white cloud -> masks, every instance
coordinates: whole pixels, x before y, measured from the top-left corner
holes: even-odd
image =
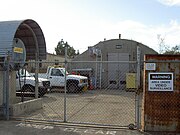
[[[45,34],[46,39],[47,43],[47,48],[48,52],[53,52],[57,44],[61,39],[62,38],[66,41],[77,50],[78,49],[79,49],[81,53],[86,50],[87,50],[88,46],[92,46],[105,39],[106,37],[106,40],[115,39],[117,39],[119,34],[121,34],[122,39],[131,39],[146,45],[153,49],[157,51],[159,51],[158,40],[157,35],[160,34],[163,39],[165,44],[171,47],[180,44],[180,24],[175,20],[171,20],[168,24],[158,25],[156,26],[146,25],[142,23],[130,20],[121,21],[117,23],[107,22],[101,21],[79,20],[77,20],[75,21],[70,21],[67,25],[67,22],[61,23],[63,22],[58,22],[54,23],[54,25],[47,29],[47,28],[43,26],[42,28]],[[60,25],[57,27],[58,23]]]
[[[160,34],[162,38],[164,38],[165,45],[166,44],[170,46],[173,46],[177,44],[180,44],[180,38],[179,40],[180,32],[180,24],[176,21],[171,21],[170,23],[165,25],[151,26],[146,26],[146,25],[135,22],[136,23],[131,22],[131,28],[130,26],[122,32],[124,33],[128,36],[130,36],[126,38],[131,38],[139,42],[141,42],[146,45],[147,45],[152,48],[158,51],[158,42],[157,35]],[[125,26],[120,26],[123,27]],[[126,33],[127,31],[127,35]],[[123,35],[122,36],[123,38]],[[130,37],[131,36],[133,37]]]
[[[180,6],[180,0],[158,0],[159,2],[165,5],[170,6]]]
[[[180,25],[177,21],[173,20],[169,22],[171,23],[165,25],[153,26],[149,26],[142,23],[137,22],[130,20],[125,20],[127,21],[122,21],[116,24],[112,24],[104,27],[108,28],[107,29],[106,33],[105,33],[107,37],[106,38],[107,40],[110,39],[118,38],[118,34],[122,34],[121,38],[122,37],[124,39],[131,39],[144,44],[152,48],[157,51],[159,51],[158,40],[157,36],[159,33],[164,40],[165,45],[167,45],[171,47],[176,45],[179,44],[180,44],[180,38],[179,40],[180,34]],[[103,39],[102,37],[101,39]]]
[[[28,18],[33,19],[39,24],[42,29],[45,36],[46,41],[47,45],[47,52],[54,52],[54,48],[56,47],[58,42],[62,39],[67,42],[77,50],[79,49],[81,53],[89,48],[87,46],[92,46],[105,39],[107,40],[112,39],[117,39],[119,34],[122,34],[122,39],[131,39],[144,44],[158,51],[158,41],[157,36],[159,33],[164,40],[165,44],[172,46],[180,44],[180,24],[177,20],[172,20],[167,24],[155,25],[157,26],[146,25],[140,22],[135,21],[131,20],[125,20],[117,22],[113,22],[104,18],[104,20],[100,20],[103,18],[93,20],[91,17],[85,17],[80,16],[80,13],[72,12],[65,4],[60,6],[60,8],[58,4],[51,5],[45,0],[42,3],[42,0],[34,5],[33,2],[28,3],[28,7],[20,4],[23,3],[23,0],[17,0],[19,2],[8,0],[3,2],[6,2],[2,5],[9,5],[0,7],[0,17],[1,15],[0,21],[9,20],[13,20],[26,19]],[[172,3],[176,3],[180,1],[180,0],[175,2],[173,0]],[[7,3],[10,2],[11,1],[11,5]],[[41,9],[39,6],[37,5],[41,5]],[[20,6],[21,8],[17,7]]]

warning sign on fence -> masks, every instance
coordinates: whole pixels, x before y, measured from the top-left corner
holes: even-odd
[[[148,85],[149,83],[148,87],[148,90],[151,91],[173,91],[173,73],[149,73],[148,80]]]

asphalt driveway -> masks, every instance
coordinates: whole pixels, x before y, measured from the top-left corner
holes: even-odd
[[[32,123],[20,121],[15,121],[9,120],[11,121],[6,121],[0,120],[0,135],[141,135],[146,133],[141,133],[135,130],[121,129],[115,129],[97,128],[84,127],[74,126],[65,126],[59,125],[41,124]]]

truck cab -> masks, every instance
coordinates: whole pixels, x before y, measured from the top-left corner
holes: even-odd
[[[88,84],[88,78],[84,76],[76,75],[70,75],[67,71],[66,72],[64,67],[56,66],[49,66],[47,70],[47,71],[46,75],[48,80],[50,80],[51,86],[54,87],[64,87],[65,85],[65,74],[66,76],[66,81],[67,91],[70,92],[77,92],[83,90],[87,90]]]

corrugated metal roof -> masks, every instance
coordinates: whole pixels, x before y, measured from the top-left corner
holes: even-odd
[[[46,45],[44,35],[40,27],[34,20],[28,19],[27,20],[11,21],[6,21],[0,22],[0,57],[5,57],[9,51],[10,55],[12,53],[13,41],[14,38],[18,38],[22,40],[25,46],[27,57],[26,55],[27,60],[35,60],[35,52],[38,51],[39,51],[39,59],[42,60],[46,59]],[[31,31],[28,27],[29,27],[32,29],[36,36],[38,44],[38,48],[36,48],[35,41],[33,37],[33,35]]]

